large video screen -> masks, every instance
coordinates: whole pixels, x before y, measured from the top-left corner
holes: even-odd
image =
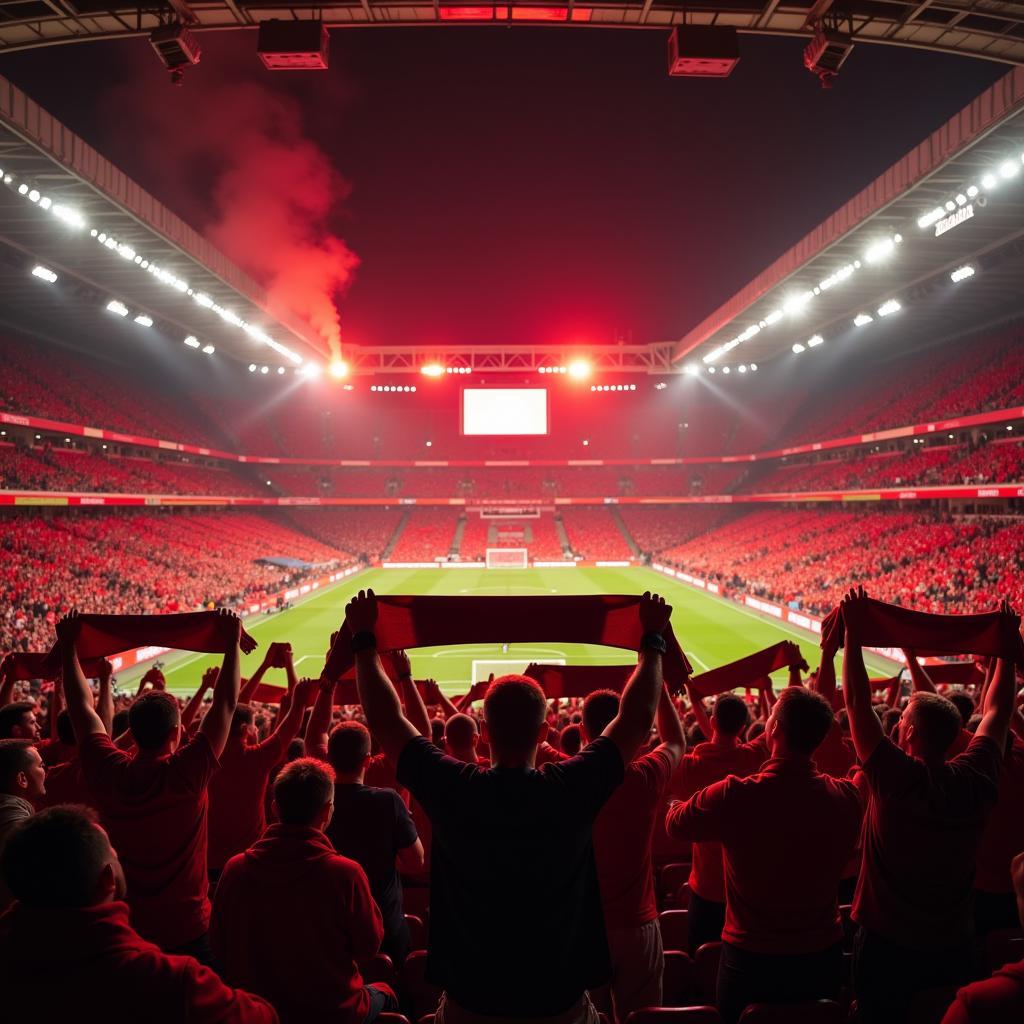
[[[529,436],[546,435],[548,431],[548,394],[545,388],[465,388],[462,393],[462,434],[469,436]]]

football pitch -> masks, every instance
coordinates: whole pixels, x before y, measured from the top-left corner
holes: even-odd
[[[249,618],[245,628],[260,642],[256,652],[243,657],[243,677],[255,670],[271,640],[291,642],[298,676],[319,677],[331,633],[340,626],[346,602],[354,592],[371,586],[378,594],[513,595],[616,593],[639,594],[648,589],[663,594],[673,607],[673,628],[697,673],[713,668],[785,639],[797,641],[812,668],[820,661],[816,635],[772,619],[644,568],[594,568],[532,569],[518,570],[433,570],[371,569],[319,591],[284,612]],[[416,678],[434,678],[448,695],[464,694],[471,682],[495,674],[520,671],[531,661],[576,664],[635,664],[633,652],[580,644],[510,644],[507,652],[499,645],[467,645],[454,648],[421,648],[409,653]],[[161,658],[169,689],[179,694],[193,693],[206,666],[220,664],[219,656],[183,653]],[[144,667],[118,675],[119,689],[134,689]],[[869,657],[869,670],[876,675],[890,675],[894,667],[881,659]],[[284,672],[273,668],[264,681],[284,685]],[[784,684],[785,670],[775,677]]]

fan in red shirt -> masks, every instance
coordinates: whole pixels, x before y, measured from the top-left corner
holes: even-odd
[[[274,782],[274,805],[278,823],[270,826],[255,845],[228,861],[217,887],[211,931],[212,947],[225,979],[261,994],[276,1007],[284,1024],[370,1024],[382,1010],[396,1010],[399,1004],[387,985],[364,986],[356,960],[377,953],[384,933],[381,915],[374,902],[366,875],[357,863],[336,853],[323,830],[333,813],[334,773],[329,764],[303,757],[286,765]]]
[[[685,750],[685,737],[674,705],[666,689],[662,690],[656,721],[660,744],[651,752],[626,764],[624,779],[601,810],[593,825],[593,843],[613,973],[610,989],[615,1018],[622,1023],[633,1010],[661,1005],[664,958],[655,894],[651,844],[660,805],[674,771]],[[588,695],[583,706],[582,730],[588,744],[599,736],[620,711],[620,695],[611,690],[599,690]]]
[[[239,651],[240,619],[224,610],[236,626],[215,686],[212,703],[195,738],[181,747],[182,725],[177,699],[161,690],[148,691],[135,700],[129,712],[129,727],[138,751],[132,756],[114,746],[94,708],[90,688],[81,671],[75,647],[79,617],[73,612],[58,623],[57,634],[61,646],[65,698],[76,734],[83,774],[125,869],[133,927],[167,952],[182,952],[209,961],[208,929],[210,909],[207,874],[207,788],[226,742],[239,691]]]
[[[870,793],[863,834],[863,861],[852,913],[859,927],[855,942],[853,979],[860,1019],[867,1024],[893,1024],[904,1021],[917,992],[970,980],[973,964],[971,900],[977,852],[987,820],[995,803],[1015,691],[1014,665],[999,659],[986,694],[982,719],[967,751],[947,762],[946,756],[962,727],[959,713],[949,701],[931,692],[914,692],[898,725],[898,746],[887,739],[871,705],[870,687],[855,626],[858,616],[854,607],[847,616],[843,684],[852,736]],[[866,596],[862,587],[844,597],[843,610]],[[1019,629],[1019,621],[1005,602],[1000,609]]]
[[[288,710],[282,710],[276,729],[265,741],[257,742],[253,708],[246,704],[238,705],[232,717],[228,738],[220,758],[220,765],[209,785],[209,832],[207,856],[211,879],[215,879],[228,860],[256,842],[266,826],[265,797],[271,772],[283,760],[290,742],[298,733],[306,709],[318,685],[315,680],[303,680],[288,690]],[[290,647],[284,654],[289,672],[291,667]]]
[[[755,772],[768,757],[768,747],[761,737],[750,743],[741,743],[739,738],[748,724],[749,712],[746,702],[734,693],[724,693],[716,699],[712,714],[708,715],[702,700],[688,687],[688,693],[698,727],[710,740],[699,744],[683,757],[672,783],[672,795],[684,801],[712,784],[730,776],[745,777]],[[691,954],[703,944],[720,940],[725,921],[726,898],[725,879],[721,844],[716,841],[693,842],[691,871],[689,876],[690,902],[688,920],[688,934]]]
[[[44,811],[20,824],[7,841],[0,866],[7,884],[18,899],[13,908],[0,919],[0,982],[7,1019],[28,1021],[103,1020],[113,1024],[144,1020],[153,1024],[276,1024],[278,1014],[261,998],[227,986],[213,972],[190,957],[167,955],[141,937],[129,924],[123,870],[104,830],[96,823],[94,813],[82,807],[59,806]]]
[[[716,999],[724,1022],[735,1024],[746,1006],[755,1002],[791,1002],[838,998],[842,982],[842,931],[836,889],[860,830],[863,809],[856,786],[850,781],[833,779],[818,772],[811,758],[833,723],[832,709],[823,697],[801,687],[787,687],[775,703],[763,733],[772,756],[757,773],[746,778],[730,777],[671,807],[666,824],[671,833],[694,841],[720,841],[724,855],[727,904]]]

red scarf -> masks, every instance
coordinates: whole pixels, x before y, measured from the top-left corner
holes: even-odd
[[[707,697],[730,691],[740,687],[753,687],[759,689],[766,689],[770,681],[766,678],[770,673],[799,663],[802,659],[799,648],[791,642],[782,641],[758,652],[693,677],[689,683],[699,697]]]
[[[822,623],[821,643],[823,658],[832,658],[845,641],[846,617],[856,615],[855,629],[864,646],[879,648],[901,647],[911,649],[921,656],[965,654],[985,655],[1008,658],[1024,669],[1024,645],[1017,622],[998,612],[964,615],[929,614],[866,598],[834,609]]]
[[[391,595],[378,597],[378,619],[374,630],[379,651],[465,644],[540,643],[588,643],[637,651],[644,633],[637,611],[641,598],[629,595],[543,596],[515,597],[466,597]],[[668,648],[662,664],[666,681],[678,689],[693,672],[669,624],[664,636]],[[349,626],[343,623],[327,661],[326,673],[329,678],[341,678],[354,663]]]
[[[82,614],[79,618],[79,632],[75,647],[81,662],[104,657],[142,646],[153,646],[207,653],[220,653],[224,651],[235,628],[234,620],[212,611],[190,613],[143,615]],[[60,671],[60,647],[56,643],[47,656],[47,662],[55,677]],[[256,648],[257,642],[243,628],[239,644],[242,652],[248,654]]]
[[[546,664],[530,664],[523,674],[539,683],[548,698],[573,698],[584,697],[597,690],[610,689],[620,693],[635,670],[635,665],[586,666]]]

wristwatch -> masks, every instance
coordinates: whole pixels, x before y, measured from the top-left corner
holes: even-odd
[[[363,631],[353,635],[351,643],[351,648],[354,654],[363,650],[372,649],[376,649],[377,643],[375,633],[368,631]]]
[[[666,642],[661,634],[656,632],[647,632],[643,634],[640,645],[641,650],[646,649],[652,649],[657,651],[662,654],[666,654],[667,646]]]

